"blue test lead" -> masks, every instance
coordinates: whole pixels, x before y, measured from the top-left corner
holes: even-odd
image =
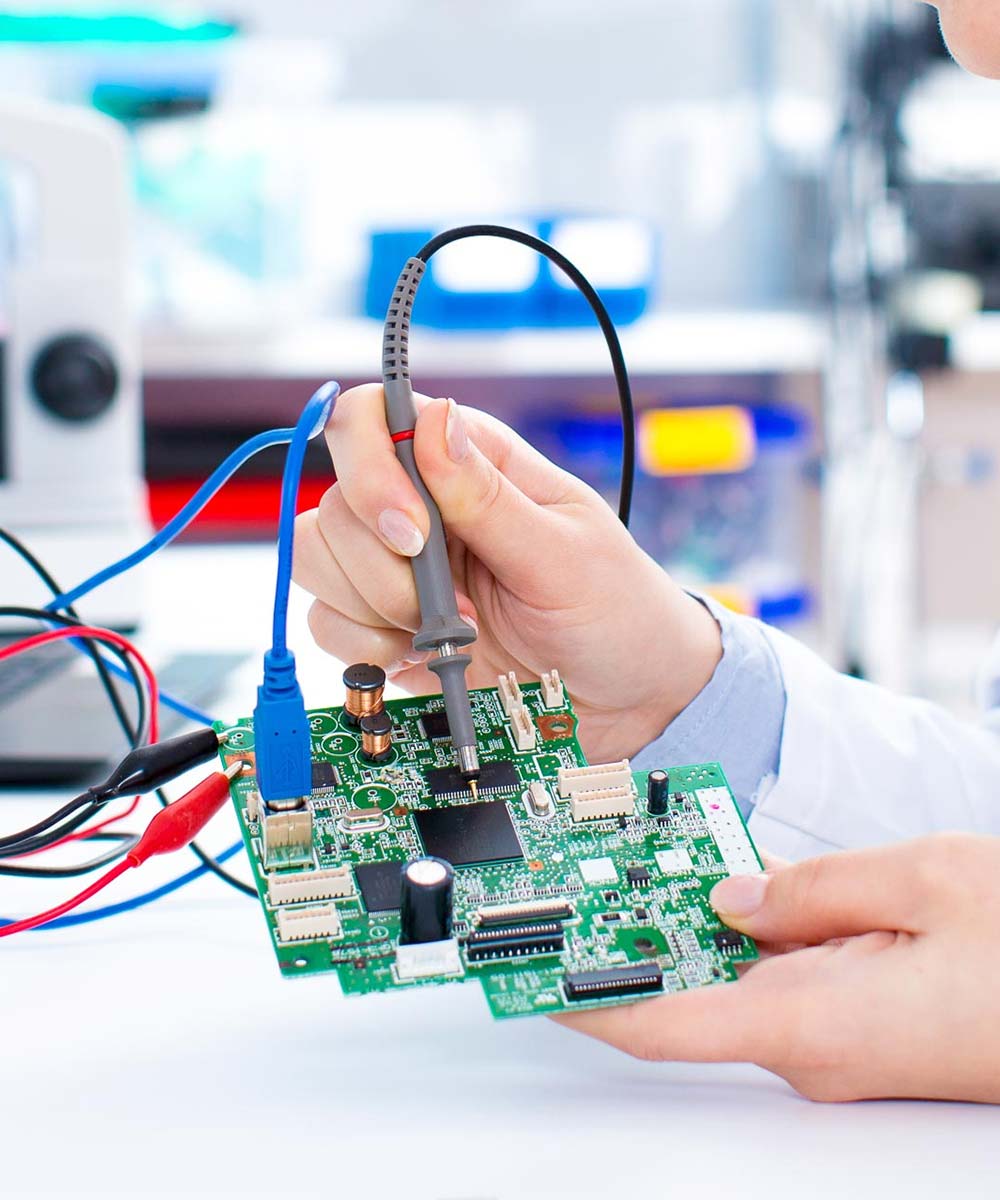
[[[305,406],[291,438],[282,478],[277,550],[277,565],[271,648],[264,655],[263,681],[258,688],[254,722],[256,768],[260,793],[265,804],[302,799],[311,792],[311,740],[309,723],[292,653],[287,644],[287,614],[292,570],[295,519],[299,486],[308,442],[325,428],[340,388],[338,383],[330,381],[319,387]]]

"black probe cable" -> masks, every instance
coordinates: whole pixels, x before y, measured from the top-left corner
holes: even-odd
[[[456,241],[476,237],[495,237],[520,244],[537,252],[557,266],[575,285],[591,307],[605,339],[610,356],[620,404],[623,432],[623,440],[618,514],[621,522],[628,528],[634,492],[636,437],[634,404],[628,372],[618,333],[599,293],[577,267],[556,248],[534,235],[512,228],[489,224],[472,224],[445,231],[432,238],[413,256],[425,263],[442,248]]]

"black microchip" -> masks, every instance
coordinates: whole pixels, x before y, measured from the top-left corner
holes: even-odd
[[[401,885],[401,873],[405,864],[400,861],[385,861],[356,865],[354,871],[365,908],[369,912],[399,911],[400,907]]]
[[[630,884],[634,886],[644,886],[650,882],[650,873],[646,868],[633,866],[627,868],[627,879]]]
[[[320,761],[313,761],[311,765],[311,785],[312,791],[321,791],[336,787],[340,782],[336,767],[331,763]]]
[[[719,950],[724,952],[729,951],[742,950],[744,946],[744,940],[742,935],[734,930],[719,930],[714,935],[714,941],[716,946]]]
[[[508,791],[520,788],[520,778],[514,765],[509,759],[482,763],[480,776],[477,782],[478,792],[483,793]],[[426,771],[425,776],[432,795],[436,797],[470,792],[469,785],[456,766],[447,768],[433,768]]]
[[[578,1001],[616,996],[663,991],[663,976],[661,968],[655,963],[650,963],[592,971],[567,972],[564,978],[565,995],[569,1001]]]
[[[450,728],[447,713],[443,711],[426,711],[420,715],[419,720],[425,736],[429,740],[443,740],[450,739]]]
[[[521,859],[523,853],[505,802],[486,801],[435,809],[413,811],[413,817],[427,854],[445,859],[456,867]]]
[[[647,920],[649,915],[647,909],[639,907],[634,910],[634,915],[636,920],[641,921]]]
[[[620,894],[616,891],[613,890],[604,892],[604,898],[606,902],[613,903],[617,903],[620,899]]]

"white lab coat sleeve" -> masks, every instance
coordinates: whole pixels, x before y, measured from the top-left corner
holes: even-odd
[[[755,806],[749,825],[759,847],[794,860],[833,849],[873,845],[948,829],[1000,834],[1000,643],[994,647],[981,688],[988,707],[983,724],[967,723],[931,702],[902,696],[836,672],[802,644],[776,630],[767,632],[780,664],[786,697],[777,781]]]

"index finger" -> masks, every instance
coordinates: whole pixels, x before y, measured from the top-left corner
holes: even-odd
[[[349,390],[339,398],[326,428],[326,438],[341,491],[350,509],[393,551],[411,556],[419,553],[429,532],[429,520],[424,504],[399,460],[386,421],[383,388],[378,384],[366,384]],[[418,411],[429,401],[425,396],[415,396]],[[408,538],[407,523],[416,532]]]

